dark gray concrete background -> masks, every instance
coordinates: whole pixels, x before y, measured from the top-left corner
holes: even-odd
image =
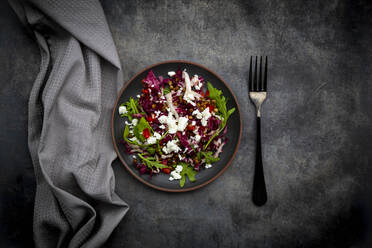
[[[372,5],[368,0],[294,1],[177,1],[113,0],[102,2],[122,62],[125,81],[149,64],[171,59],[186,59],[205,65],[220,74],[229,84],[239,100],[243,116],[244,132],[240,149],[235,160],[223,176],[207,187],[190,193],[172,194],[155,191],[137,181],[118,163],[114,164],[118,192],[132,207],[109,241],[108,247],[361,247],[368,226],[366,193],[371,158],[372,78]],[[6,2],[0,2],[0,239],[0,247],[32,247],[32,216],[35,187],[32,166],[27,147],[27,99],[39,66],[39,55],[37,46],[27,34]],[[246,83],[249,55],[268,55],[270,60],[269,79],[269,96],[263,111],[262,131],[264,164],[269,198],[267,205],[259,208],[251,203],[251,190],[255,149],[255,129],[254,108],[248,99]]]

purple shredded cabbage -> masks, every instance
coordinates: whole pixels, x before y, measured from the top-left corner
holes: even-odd
[[[191,148],[189,142],[188,143],[188,138],[186,134],[184,136],[181,132],[177,132],[177,136],[182,146],[188,148],[188,149]]]
[[[148,113],[153,112],[156,110],[152,109],[152,103],[149,98],[145,97],[141,97],[139,100],[139,103],[145,111],[146,112]]]
[[[209,118],[208,121],[208,128],[212,130],[217,130],[219,128],[221,121],[222,120],[220,120],[214,116],[213,116]]]
[[[152,89],[153,90],[159,91],[160,89],[160,83],[159,81],[154,74],[152,70],[150,70],[147,76],[143,81],[147,86],[147,87]]]

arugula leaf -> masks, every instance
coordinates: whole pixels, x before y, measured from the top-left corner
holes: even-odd
[[[139,142],[133,141],[132,141],[128,138],[129,134],[129,129],[128,125],[124,127],[126,128],[125,129],[123,135],[124,140],[128,143],[133,144],[140,146],[144,146],[143,145],[138,143]]]
[[[131,122],[133,118],[132,116],[133,114],[137,114],[139,113],[138,108],[138,100],[134,100],[131,96],[129,100],[129,101],[126,102],[120,105],[121,106],[125,106],[127,110],[127,112],[128,113],[119,115],[122,117],[127,117]]]
[[[234,113],[235,109],[236,108],[233,108],[229,110],[227,110],[227,105],[226,107],[227,102],[226,98],[222,95],[222,91],[219,90],[213,87],[213,85],[209,82],[207,82],[207,85],[210,99],[215,100],[218,111],[219,112],[222,119],[220,126],[218,130],[210,139],[205,146],[204,149],[205,150],[213,139],[224,129],[227,123],[228,118]]]
[[[137,154],[141,159],[142,161],[148,168],[153,169],[154,167],[158,169],[161,169],[167,167],[163,164],[159,162],[161,161],[157,161],[154,157],[144,157],[143,154]]]
[[[148,147],[147,147],[146,151],[150,153],[148,154],[154,155],[156,150],[156,149],[150,146]]]
[[[151,127],[147,121],[144,117],[141,117],[141,118],[137,124],[134,128],[133,130],[134,134],[141,142],[145,142],[145,139],[142,133],[143,133],[143,130],[147,128],[150,132],[152,135],[153,131]]]
[[[184,186],[186,179],[186,175],[191,183],[195,181],[195,175],[197,174],[197,170],[196,172],[193,167],[185,163],[180,163],[183,167],[182,171],[180,173],[181,177],[180,182],[180,187],[184,187]]]
[[[160,155],[163,155],[163,153],[161,149],[160,143],[158,141],[157,143],[157,150]]]
[[[219,158],[218,157],[214,157],[212,151],[205,152],[201,151],[200,154],[201,155],[204,157],[206,163],[209,164],[219,161]]]
[[[170,88],[169,87],[165,87],[163,90],[163,94],[165,95],[171,92]]]

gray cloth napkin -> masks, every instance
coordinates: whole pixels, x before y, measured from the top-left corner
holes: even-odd
[[[29,100],[29,121],[28,140],[37,182],[33,224],[34,238],[37,247],[101,247],[128,210],[128,205],[114,192],[115,180],[111,164],[116,157],[110,137],[110,123],[111,111],[117,94],[122,83],[121,65],[101,5],[97,0],[79,0],[10,0],[10,3],[22,22],[27,26],[39,44],[41,56],[40,71],[34,83]]]

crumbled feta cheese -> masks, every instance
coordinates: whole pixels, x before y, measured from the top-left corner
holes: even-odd
[[[181,175],[175,170],[174,170],[170,173],[171,175],[171,177],[177,180],[181,179]]]
[[[167,122],[168,117],[164,115],[162,116],[160,116],[159,119],[158,119],[161,124],[166,124]]]
[[[199,142],[201,138],[201,137],[198,133],[194,138],[196,142]]]
[[[134,142],[138,141],[136,137],[133,137],[128,139],[133,142]]]
[[[135,126],[138,124],[138,119],[133,119],[132,121],[132,125]]]
[[[161,137],[161,136],[158,132],[154,132],[154,136],[158,141]]]
[[[137,95],[137,98],[140,98],[140,95]]]
[[[169,121],[168,124],[168,132],[171,134],[175,134],[177,132],[178,128],[177,124],[175,120],[171,120],[173,121]]]
[[[122,115],[128,113],[127,108],[124,106],[120,106],[118,110],[119,114]]]
[[[127,121],[125,121],[126,126],[127,125],[129,125],[131,124]]]
[[[201,119],[203,118],[202,112],[201,114],[200,111],[197,109],[193,111],[192,114],[193,115],[197,116],[196,117],[196,118]]]
[[[169,181],[173,181],[175,179],[172,177],[173,176],[169,177]]]
[[[205,121],[204,117],[201,121],[202,126],[207,126],[208,123],[206,119]]]
[[[172,77],[173,76],[177,74],[173,71],[169,71],[168,74],[168,76]]]
[[[131,157],[134,159],[136,159],[136,156],[134,155]]]
[[[160,125],[159,128],[164,129],[165,129],[165,126],[164,125]]]
[[[183,170],[183,166],[179,165],[177,165],[175,169],[175,171],[179,173]]]
[[[196,125],[196,122],[194,121],[192,121],[191,125],[194,126]]]
[[[154,144],[155,144],[157,140],[154,136],[152,136],[147,139],[147,144],[151,144],[149,145]]]
[[[205,167],[207,169],[212,167],[212,165],[210,164],[206,164]]]
[[[169,112],[168,116],[162,115],[164,116],[159,117],[159,122],[162,124],[167,124],[168,128],[168,132],[171,134],[177,133],[178,127],[176,120],[173,118],[172,113]]]
[[[178,156],[179,160],[183,160],[184,159],[179,153]]]
[[[208,120],[211,116],[210,111],[209,113],[209,108],[207,108],[200,114],[202,114],[202,118],[201,122],[203,126],[207,126]]]
[[[178,122],[178,126],[177,130],[183,132],[186,127],[188,123],[188,118],[186,117],[180,117]]]
[[[165,146],[161,149],[165,152],[164,153],[168,154],[174,152],[179,152],[181,150],[179,146],[175,143],[178,141],[174,140],[170,140],[172,141],[168,141],[166,146]]]

